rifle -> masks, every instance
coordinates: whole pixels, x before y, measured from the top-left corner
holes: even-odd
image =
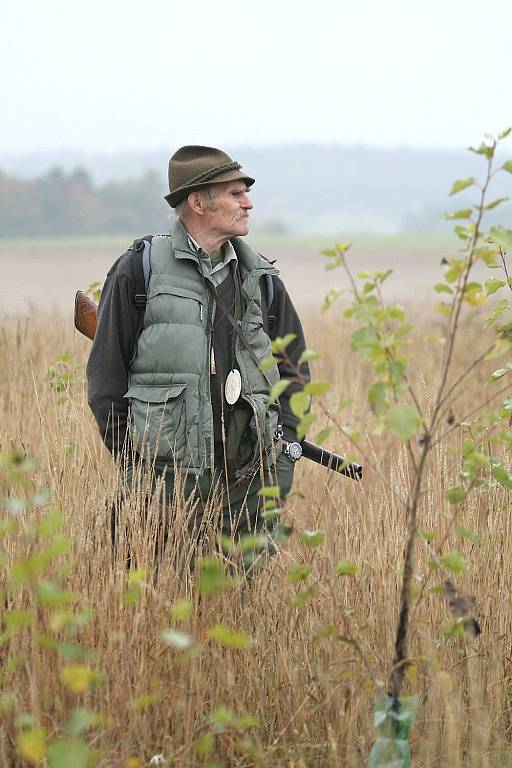
[[[303,456],[332,470],[356,480],[361,480],[363,473],[362,465],[348,461],[343,457],[333,452],[326,450],[307,440],[303,439],[300,443]],[[94,340],[97,323],[97,307],[94,301],[82,291],[78,291],[75,296],[74,321],[75,328],[90,340]]]

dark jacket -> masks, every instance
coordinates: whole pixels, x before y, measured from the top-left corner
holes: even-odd
[[[135,259],[141,259],[140,254],[130,248],[113,266],[107,275],[99,303],[97,330],[87,367],[89,405],[94,415],[106,447],[117,456],[123,448],[127,429],[129,404],[124,397],[128,388],[128,374],[139,330],[140,312],[134,302],[136,266]],[[297,335],[287,348],[287,359],[278,365],[281,378],[296,379],[296,368],[299,358],[305,347],[304,335],[298,315],[281,279],[273,276],[274,293],[271,308],[264,307],[268,320],[268,333],[272,339],[292,332]],[[294,381],[280,398],[283,418],[284,437],[288,440],[295,440],[297,419],[290,410],[289,399],[292,393],[300,389],[302,385]],[[303,363],[299,371],[304,383],[310,380],[309,366]],[[266,299],[266,292],[263,286],[262,293]]]

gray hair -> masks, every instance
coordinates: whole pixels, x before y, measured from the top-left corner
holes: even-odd
[[[206,198],[207,202],[207,207],[211,210],[216,210],[213,203],[216,194],[215,185],[212,185],[198,191]],[[174,207],[174,214],[176,218],[182,219],[185,214],[188,207],[188,195]]]

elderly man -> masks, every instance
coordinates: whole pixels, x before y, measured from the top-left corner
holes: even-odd
[[[260,490],[262,483],[279,485],[281,498],[291,490],[297,447],[295,430],[297,422],[288,404],[291,393],[298,388],[297,373],[306,381],[310,378],[307,364],[298,364],[305,345],[300,321],[275,267],[242,240],[249,231],[249,214],[253,206],[248,192],[255,180],[241,171],[241,166],[220,150],[202,146],[184,146],[169,161],[169,193],[165,198],[178,216],[169,233],[148,238],[137,242],[116,262],[108,274],[100,300],[96,335],[87,368],[89,403],[107,448],[118,458],[150,462],[156,476],[163,476],[167,501],[172,501],[174,484],[179,473],[187,497],[194,495],[198,501],[195,523],[199,522],[205,503],[214,487],[222,494],[223,533],[235,537],[262,528]],[[261,369],[260,364],[271,355],[271,339],[291,333],[295,335],[284,360]],[[145,308],[134,299],[143,257],[149,270]],[[281,378],[295,379],[277,403],[269,403],[269,390]]]

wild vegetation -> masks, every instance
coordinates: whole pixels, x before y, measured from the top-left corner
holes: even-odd
[[[364,766],[373,747],[373,766],[406,765],[406,755],[393,764],[403,733],[389,722],[379,744],[372,726],[376,699],[378,712],[419,718],[408,739],[416,766],[507,766],[512,764],[511,647],[512,628],[509,447],[512,439],[510,428],[508,310],[510,285],[506,255],[510,233],[496,229],[486,243],[479,219],[487,202],[481,197],[475,208],[456,212],[462,255],[449,261],[436,291],[449,299],[438,307],[383,305],[381,283],[394,278],[380,271],[353,280],[355,295],[342,318],[335,291],[327,298],[325,314],[304,317],[310,347],[316,351],[312,394],[316,421],[308,417],[305,398],[294,401],[313,438],[364,461],[366,475],[360,484],[303,460],[298,466],[296,490],[282,515],[294,531],[271,560],[262,562],[249,584],[239,574],[240,551],[228,546],[218,555],[215,535],[216,499],[211,498],[209,535],[191,570],[192,549],[186,535],[187,504],[177,496],[165,548],[158,530],[162,524],[158,494],[147,504],[144,482],[122,505],[119,546],[112,550],[109,521],[118,483],[118,472],[101,447],[86,405],[84,376],[87,342],[73,334],[64,320],[32,316],[2,323],[0,354],[8,371],[0,390],[2,583],[4,611],[1,639],[0,759],[5,765],[98,766],[305,766]],[[484,285],[469,280],[469,272],[476,258],[495,269]],[[350,265],[346,244],[325,252],[331,265]],[[494,143],[487,141],[478,149],[486,163],[492,163]],[[269,515],[278,515],[269,487],[266,504]],[[245,553],[259,549],[255,540],[244,542]],[[475,179],[464,179],[458,188],[477,185]],[[275,354],[285,354],[286,341],[276,345]]]

